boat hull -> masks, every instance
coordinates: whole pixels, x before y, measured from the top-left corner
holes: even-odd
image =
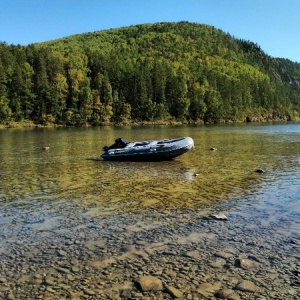
[[[104,152],[101,156],[103,159],[113,161],[158,161],[171,160],[189,151],[194,147],[194,143],[193,138],[188,137],[178,139],[144,142],[135,143],[137,145],[142,144],[140,146],[136,146],[133,142],[133,146],[129,146],[124,148],[120,148],[108,150]],[[142,145],[143,143],[146,145]]]

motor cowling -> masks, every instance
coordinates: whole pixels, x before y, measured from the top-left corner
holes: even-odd
[[[122,138],[118,138],[114,141],[116,142],[110,146],[105,146],[103,147],[103,151],[107,151],[111,149],[124,148],[127,144],[126,140]]]

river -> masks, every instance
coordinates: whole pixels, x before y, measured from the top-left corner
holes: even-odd
[[[86,231],[94,226],[98,231],[98,235],[108,237],[104,242],[108,250],[111,239],[117,236],[116,245],[135,244],[133,236],[129,234],[127,242],[120,228],[131,232],[146,232],[144,242],[151,243],[153,229],[161,233],[160,243],[167,237],[160,231],[171,227],[172,238],[179,242],[193,226],[203,226],[205,222],[210,225],[209,217],[213,212],[224,213],[228,218],[227,222],[218,221],[211,226],[219,227],[222,242],[230,248],[233,256],[250,251],[245,245],[256,244],[262,257],[282,253],[282,257],[291,256],[285,267],[283,260],[276,266],[264,263],[264,268],[286,268],[283,290],[266,291],[265,284],[261,286],[262,295],[268,299],[284,296],[288,299],[296,299],[299,292],[297,277],[300,272],[297,262],[300,244],[300,123],[279,123],[275,124],[237,124],[186,126],[144,126],[81,128],[54,128],[10,129],[0,130],[0,222],[1,230],[0,253],[2,262],[2,276],[0,294],[9,297],[20,295],[15,282],[19,280],[19,291],[29,290],[24,299],[31,299],[36,292],[40,296],[50,293],[49,299],[62,299],[67,292],[61,293],[50,285],[45,287],[30,283],[30,279],[43,270],[58,267],[41,263],[45,259],[36,261],[32,272],[29,266],[31,259],[20,246],[26,245],[27,249],[48,247],[52,237],[51,247],[59,252],[60,260],[64,247],[57,245],[68,242],[76,252],[76,242],[70,237],[78,229],[85,231],[84,246],[88,248],[82,258],[75,253],[73,258],[82,265],[86,264],[91,253],[94,260],[103,260],[105,255],[87,247],[96,236],[88,237]],[[110,162],[99,159],[102,147],[113,143],[114,139],[122,137],[128,141],[173,138],[190,135],[195,141],[195,149],[172,161],[162,162]],[[89,287],[91,299],[106,299],[107,294],[102,285]],[[13,274],[4,275],[13,266],[18,266]],[[230,235],[241,234],[245,237],[237,240]],[[247,295],[240,294],[241,299],[253,299]],[[65,265],[73,259],[64,257]],[[275,286],[283,285],[279,277]],[[201,246],[203,241],[191,241]],[[97,290],[98,297],[93,294],[93,289]],[[179,233],[183,225],[185,233]],[[263,173],[255,172],[261,168]],[[77,290],[69,284],[69,288]],[[118,234],[124,237],[120,240]]]

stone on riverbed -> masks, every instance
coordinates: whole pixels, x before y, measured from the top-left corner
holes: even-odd
[[[204,282],[206,283],[201,283],[198,287],[197,292],[204,296],[205,297],[210,297],[220,289],[221,285],[221,283],[213,283],[215,284]]]
[[[259,268],[259,263],[251,260],[249,259],[239,258],[238,260],[237,258],[235,265],[236,263],[236,266],[240,267],[247,270],[254,270]]]
[[[210,263],[209,266],[210,266],[217,269],[218,268],[223,268],[226,264],[226,260],[221,258],[217,258],[217,259]]]
[[[89,296],[93,296],[97,294],[93,291],[88,289],[86,289],[85,288],[84,293]]]
[[[151,291],[159,291],[163,290],[163,286],[161,281],[159,278],[152,276],[141,276],[137,281],[137,282],[140,286],[142,291],[144,292]]]
[[[223,299],[238,300],[240,299],[240,296],[235,293],[232,289],[223,289],[219,291],[214,295],[219,299]]]
[[[243,291],[246,292],[259,292],[260,290],[261,289],[252,282],[247,280],[244,280],[240,282],[235,288],[237,290]]]
[[[187,251],[186,254],[185,252],[183,256],[192,258],[196,259],[200,259],[201,257],[200,252],[196,250],[192,250],[194,251]]]
[[[133,252],[137,251],[136,247],[133,245],[126,245],[122,247],[121,250],[123,252]]]
[[[179,290],[172,286],[167,286],[165,287],[168,293],[174,298],[181,298],[183,297],[183,293]]]
[[[227,216],[225,214],[221,213],[219,214],[211,214],[210,217],[217,220],[228,220]]]
[[[234,256],[234,254],[229,252],[221,251],[219,251],[215,253],[215,256],[218,257],[225,259],[228,259]]]

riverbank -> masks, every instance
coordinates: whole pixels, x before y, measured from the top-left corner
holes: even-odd
[[[52,123],[42,124],[37,124],[32,121],[26,120],[27,121],[17,122],[9,122],[5,124],[0,124],[0,129],[19,128],[48,128],[67,127],[93,127],[93,125],[87,123],[80,126],[61,125]],[[155,122],[134,122],[117,124],[108,122],[100,124],[96,126],[125,126],[129,125],[133,126],[154,125],[180,125],[184,124],[181,122],[176,122],[174,121],[166,122],[159,121]]]
[[[45,125],[40,124],[36,124],[35,122],[28,120],[23,120],[25,121],[17,122],[8,122],[4,124],[0,124],[0,129],[4,129],[15,128],[15,129],[20,128],[40,128],[51,127],[49,128],[58,127],[62,127],[62,125],[52,124],[43,124]],[[65,127],[64,125],[63,127]]]
[[[56,124],[52,123],[38,124],[30,120],[25,120],[18,122],[7,122],[4,124],[0,124],[0,129],[19,128],[45,128],[68,127],[81,127],[104,126],[136,126],[159,125],[182,125],[186,124],[191,125],[200,125],[209,124],[211,123],[206,123],[201,120],[192,122],[182,122],[173,120],[169,120],[164,121],[160,120],[154,121],[136,121],[120,123],[107,122],[101,123],[97,125],[93,125],[88,123],[80,125],[81,126]],[[247,118],[243,121],[221,120],[218,122],[219,124],[232,123],[256,123],[277,122],[284,122],[299,121],[300,119],[293,120],[283,119],[277,117],[273,118],[251,117],[253,118]]]

